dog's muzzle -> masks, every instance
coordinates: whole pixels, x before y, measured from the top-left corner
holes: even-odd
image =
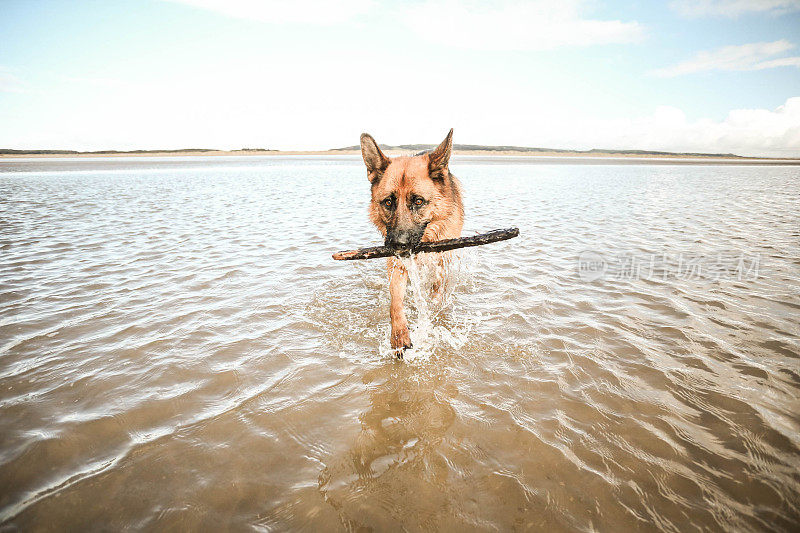
[[[385,241],[385,246],[391,248],[399,255],[408,255],[421,241],[422,236],[424,232],[424,228],[421,229],[390,230],[387,234]]]

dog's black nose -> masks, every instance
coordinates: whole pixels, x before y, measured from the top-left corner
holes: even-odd
[[[400,231],[395,234],[393,239],[391,239],[392,243],[395,247],[409,247],[412,243],[412,236],[411,232],[407,231]]]
[[[386,246],[400,250],[412,248],[419,240],[413,231],[407,230],[396,230],[388,233],[385,243]]]
[[[424,227],[420,228],[396,229],[389,230],[386,236],[385,245],[398,251],[410,250],[420,243]]]

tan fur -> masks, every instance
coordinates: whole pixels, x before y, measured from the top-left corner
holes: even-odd
[[[364,134],[361,141],[362,152],[372,187],[372,199],[369,210],[370,218],[386,239],[388,232],[397,227],[425,228],[420,240],[424,242],[459,237],[463,226],[463,207],[460,184],[456,178],[449,173],[448,163],[452,146],[452,129],[443,143],[432,152],[416,156],[388,158],[382,153],[371,136]],[[404,309],[404,300],[408,278],[408,273],[400,260],[393,257],[387,260],[390,291],[391,346],[399,350],[412,346]],[[427,261],[434,260],[437,264],[437,278],[434,282],[433,291],[437,294],[445,284],[451,252],[440,254],[425,254]],[[381,203],[386,199],[392,197],[395,207],[389,210]],[[413,201],[418,198],[424,199],[425,205],[416,207]]]

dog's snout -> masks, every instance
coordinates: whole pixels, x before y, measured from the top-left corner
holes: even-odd
[[[385,243],[387,246],[398,249],[404,249],[413,247],[419,243],[421,236],[418,231],[408,230],[394,230],[388,232]]]
[[[405,246],[412,244],[412,234],[408,231],[402,231],[397,233],[394,239],[394,243],[398,245]]]

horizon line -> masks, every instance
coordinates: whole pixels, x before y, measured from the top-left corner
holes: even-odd
[[[771,156],[744,156],[732,153],[698,152],[677,152],[661,150],[594,148],[584,150],[572,149],[516,146],[510,145],[493,145],[453,144],[453,152],[514,152],[531,154],[544,153],[595,155],[607,154],[612,155],[665,156],[755,159],[798,159],[800,156],[777,157]],[[234,152],[251,153],[257,152],[276,153],[306,153],[310,154],[331,152],[360,151],[360,146],[354,145],[344,147],[305,150],[293,149],[251,148],[246,147],[235,149],[205,148],[149,149],[120,150],[116,149],[88,150],[53,149],[22,149],[0,148],[0,156],[13,155],[98,155],[153,154],[164,153],[169,154],[192,153]],[[409,144],[395,145],[379,144],[382,150],[397,150],[418,151],[436,148],[436,144]]]

